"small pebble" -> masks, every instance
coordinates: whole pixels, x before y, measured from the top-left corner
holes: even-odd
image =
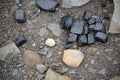
[[[51,38],[48,38],[45,42],[46,45],[50,47],[56,46],[55,45],[55,40]]]

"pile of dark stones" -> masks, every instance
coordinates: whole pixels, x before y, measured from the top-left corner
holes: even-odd
[[[83,19],[85,20],[75,19],[70,15],[68,14],[64,16],[61,18],[61,22],[60,24],[61,28],[62,28],[68,31],[68,36],[66,40],[66,43],[64,47],[66,48],[70,48],[71,47],[73,43],[77,42],[78,47],[79,46],[83,46],[90,45],[95,43],[95,41],[99,41],[99,42],[103,43],[107,42],[108,38],[107,36],[105,27],[103,23],[102,22],[102,21],[99,16],[95,15],[94,15],[90,12],[89,11],[85,11],[84,16],[83,14]]]

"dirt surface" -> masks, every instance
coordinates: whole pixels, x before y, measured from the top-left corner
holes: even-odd
[[[46,65],[50,68],[62,74],[64,74],[68,76],[73,80],[109,80],[117,75],[118,76],[120,76],[120,48],[119,50],[120,44],[120,35],[116,35],[108,34],[109,35],[108,42],[104,44],[97,42],[95,44],[83,47],[79,47],[75,46],[73,47],[75,48],[82,51],[85,55],[85,59],[81,65],[77,68],[71,68],[67,66],[62,62],[62,58],[63,46],[65,44],[66,40],[67,32],[63,30],[61,36],[55,36],[49,29],[49,35],[43,36],[44,37],[39,36],[39,30],[44,27],[47,27],[49,23],[55,23],[59,24],[60,22],[61,17],[66,14],[69,14],[76,18],[82,19],[83,14],[85,11],[89,11],[100,16],[102,20],[106,27],[108,33],[109,26],[113,11],[113,4],[110,0],[105,0],[107,1],[105,9],[107,9],[110,16],[110,19],[104,19],[103,8],[101,7],[102,1],[103,0],[92,0],[87,4],[81,7],[75,7],[68,9],[66,9],[59,7],[59,9],[54,13],[47,12],[41,11],[39,15],[33,19],[31,19],[31,16],[35,13],[33,12],[38,12],[39,9],[37,8],[32,0],[23,0],[20,7],[19,8],[25,10],[27,19],[27,22],[22,24],[17,23],[14,18],[14,12],[17,8],[18,7],[13,0],[1,0],[0,3],[0,47],[2,47],[12,42],[20,35],[24,35],[27,40],[27,43],[20,47],[22,53],[25,49],[33,50],[38,52],[41,49],[48,48],[48,50],[52,50],[53,54],[54,55],[50,58],[45,57],[47,56],[42,55],[42,63]],[[28,68],[24,65],[20,67],[16,67],[20,64],[23,65],[23,59],[22,55],[19,55],[19,56],[13,59],[10,63],[6,63],[0,62],[0,80],[38,80],[37,75],[39,74],[35,68]],[[48,38],[52,38],[56,40],[56,46],[52,47],[52,48],[45,46],[45,40]],[[17,75],[12,75],[14,69],[18,69]],[[56,67],[53,66],[52,63],[60,63],[60,66]],[[62,73],[63,69],[64,71],[66,69],[66,73]],[[31,24],[32,22],[31,26],[28,22],[29,20]],[[35,46],[32,45],[35,44]]]

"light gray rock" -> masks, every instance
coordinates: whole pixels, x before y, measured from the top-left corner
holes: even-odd
[[[45,76],[46,75],[40,74],[37,75],[38,80],[42,80]]]
[[[12,73],[13,76],[16,76],[19,72],[19,70],[18,69],[14,69]]]
[[[38,64],[37,66],[36,64],[36,68],[42,75],[47,69],[47,67],[46,66],[42,64]]]
[[[106,68],[102,68],[98,73],[103,76],[107,75],[106,74]]]
[[[55,36],[60,36],[62,32],[61,29],[60,25],[59,25],[55,23],[50,23],[47,27],[48,29],[52,31]]]
[[[49,52],[48,50],[47,57],[47,58],[51,58],[53,55],[53,51],[51,49]]]
[[[11,60],[9,59],[13,59],[11,58],[15,57],[20,54],[20,50],[16,47],[15,43],[10,43],[12,44],[9,44],[4,47],[0,48],[0,60],[7,62]]]
[[[49,31],[45,28],[41,28],[39,31],[38,35],[40,36],[44,36],[48,35]]]
[[[63,0],[62,7],[67,8],[71,8],[75,6],[81,6],[89,2],[91,0]]]

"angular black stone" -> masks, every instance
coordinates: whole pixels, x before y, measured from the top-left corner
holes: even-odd
[[[87,43],[87,36],[85,35],[80,35],[78,39],[78,46],[83,46],[87,45],[88,41]]]
[[[47,11],[52,12],[56,11],[56,8],[58,8],[59,4],[57,0],[36,0],[36,3],[37,7],[41,9],[42,10],[43,10]]]
[[[96,23],[102,23],[102,21],[100,17],[98,16],[94,16],[94,17],[96,21]]]
[[[79,35],[83,33],[84,21],[76,20],[77,21],[73,22],[73,24],[71,28],[70,32],[75,34],[79,34]]]
[[[88,20],[87,21],[92,18],[92,13],[88,12],[89,11],[85,11],[83,16],[84,20]]]
[[[27,42],[27,41],[23,36],[19,36],[16,40],[15,42],[17,47],[18,45],[18,47],[23,45],[23,44]]]
[[[72,47],[73,43],[68,43],[64,45],[64,49],[68,49]]]
[[[101,23],[96,23],[94,29],[95,32],[105,32],[105,28],[103,24]]]
[[[73,17],[70,15],[68,14],[64,16],[61,18],[61,20],[60,24],[61,28],[66,29],[70,29],[72,27],[73,21]]]
[[[88,26],[84,26],[83,34],[88,34]]]
[[[89,33],[88,36],[88,44],[91,44],[95,43],[94,33],[93,35],[93,33]]]
[[[77,35],[72,33],[71,32],[68,36],[67,40],[68,44],[70,42],[75,42],[77,38]]]
[[[95,25],[93,24],[91,25],[89,25],[88,29],[89,27],[89,31],[93,31],[95,27]]]
[[[96,20],[93,16],[92,18],[88,20],[88,24],[90,25],[95,23],[96,21]]]
[[[16,10],[15,13],[15,18],[18,23],[22,23],[26,22],[26,20],[25,11],[23,10]]]
[[[95,36],[95,39],[100,42],[104,43],[107,42],[108,38],[106,34],[102,32],[97,32]]]

